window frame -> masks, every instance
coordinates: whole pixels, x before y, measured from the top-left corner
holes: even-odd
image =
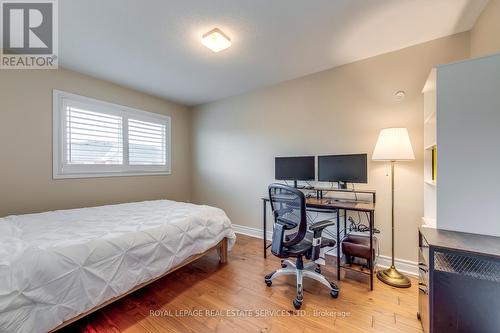
[[[166,175],[171,175],[172,152],[171,136],[171,117],[169,116],[145,111],[125,106],[78,95],[54,89],[53,92],[53,179],[110,177],[123,176]],[[66,106],[69,102],[73,105],[90,106],[92,111],[94,111],[122,117],[122,125],[123,163],[119,165],[105,164],[106,165],[67,164],[67,153],[65,147],[66,141]],[[166,137],[166,142],[165,146],[166,152],[166,165],[128,165],[129,159],[128,132],[128,118],[140,121],[150,122],[165,125]]]

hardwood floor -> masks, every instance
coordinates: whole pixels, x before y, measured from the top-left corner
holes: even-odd
[[[347,278],[339,281],[340,293],[338,299],[332,299],[327,288],[314,281],[304,280],[304,301],[301,311],[295,311],[292,302],[295,296],[295,281],[293,277],[281,277],[274,281],[272,287],[267,287],[264,282],[264,275],[279,268],[279,260],[271,255],[265,261],[262,256],[261,240],[237,234],[238,238],[226,265],[219,265],[217,256],[215,252],[98,311],[65,328],[60,332],[85,332],[89,333],[106,332],[288,332],[423,332],[416,317],[417,307],[417,281],[412,279],[413,286],[408,289],[398,289],[383,284],[376,279],[374,291],[370,292],[364,275],[349,273]],[[332,269],[322,269],[329,280],[336,281]]]

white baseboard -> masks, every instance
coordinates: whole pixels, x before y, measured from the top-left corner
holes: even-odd
[[[403,273],[417,277],[418,275],[418,267],[417,262],[396,258],[395,259],[395,264],[399,271]],[[263,238],[263,230],[261,229],[234,224],[231,224],[235,232],[241,234],[261,239]],[[387,256],[379,255],[377,262],[377,266],[381,268],[388,268],[391,264],[391,258]],[[266,232],[267,240],[272,240],[272,230]]]
[[[414,277],[418,277],[418,266],[417,262],[396,258],[395,259],[395,265],[400,272],[410,275]],[[382,255],[379,255],[377,262],[377,267],[383,268],[387,268],[390,267],[391,263],[391,257]]]
[[[235,233],[237,233],[249,236],[262,239],[263,237],[263,230],[261,229],[249,227],[241,225],[232,224],[233,230],[234,228]],[[272,230],[266,232],[266,239],[268,240],[272,240]]]

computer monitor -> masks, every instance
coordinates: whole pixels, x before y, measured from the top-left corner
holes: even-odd
[[[318,181],[338,182],[341,188],[346,188],[345,183],[349,182],[354,183],[367,183],[367,154],[351,154],[347,155],[338,155],[318,156]]]
[[[303,156],[299,157],[275,157],[275,180],[287,180],[294,181],[295,188],[297,185],[297,181],[306,181],[315,179],[315,156]]]

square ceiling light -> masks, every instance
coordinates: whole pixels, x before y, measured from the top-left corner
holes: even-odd
[[[231,43],[230,38],[226,35],[220,30],[220,29],[216,28],[206,33],[202,37],[202,44],[214,52],[218,52],[230,47]]]

